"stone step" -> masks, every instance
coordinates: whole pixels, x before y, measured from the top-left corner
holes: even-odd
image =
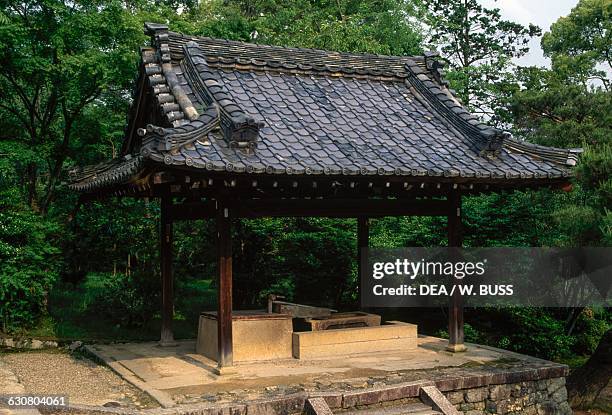
[[[416,403],[412,404],[406,404],[399,406],[379,407],[371,408],[357,409],[340,413],[343,415],[413,415],[441,415],[442,413],[431,408],[431,407],[421,403]]]

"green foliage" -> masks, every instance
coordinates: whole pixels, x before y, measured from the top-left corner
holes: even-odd
[[[526,27],[514,22],[502,19],[499,9],[489,9],[483,6],[476,0],[436,0],[434,1],[421,1],[424,19],[429,29],[428,44],[441,49],[443,58],[448,61],[452,70],[448,76],[452,86],[458,93],[463,102],[476,113],[494,122],[503,114],[502,98],[506,97],[516,89],[516,83],[513,78],[511,59],[522,56],[529,51],[528,43],[531,37],[539,35],[541,31],[537,26],[531,25]],[[508,121],[504,115],[503,121]]]
[[[46,294],[58,275],[58,255],[59,251],[48,238],[58,232],[55,224],[48,222],[42,222],[34,215],[23,212],[17,213],[9,212],[0,206],[0,322],[3,331],[8,332],[31,326],[36,323],[45,310]]]
[[[355,232],[356,226],[354,220],[333,220],[321,218],[296,219],[286,236],[280,244],[280,252],[282,256],[281,267],[295,282],[295,292],[293,298],[297,301],[312,302],[316,304],[336,305],[353,300],[356,284],[355,272],[356,268],[354,252],[356,251]]]
[[[159,275],[153,275],[140,271],[127,274],[119,273],[114,275],[110,274],[97,275],[97,277],[101,285],[98,296],[93,300],[90,310],[98,316],[114,322],[118,325],[126,327],[141,327],[150,322],[155,315],[159,312],[161,303],[160,299],[161,285]]]
[[[600,81],[609,91],[609,80],[605,71],[597,64],[601,64],[609,70],[612,68],[612,2],[608,0],[580,0],[577,5],[568,16],[559,18],[551,27],[551,31],[545,34],[542,39],[542,46],[547,56],[552,58],[555,67],[574,74],[574,79],[580,83],[584,83],[590,80]]]
[[[197,13],[202,23],[195,28],[197,34],[279,45],[317,48],[340,51],[406,55],[415,54],[420,51],[421,37],[417,29],[405,18],[412,10],[411,2],[386,0],[374,2],[362,0],[345,0],[316,2],[305,0],[284,1],[280,0],[271,0],[249,1],[236,0],[223,2],[215,1],[202,3]]]
[[[521,353],[533,355],[552,360],[557,360],[570,355],[572,346],[576,339],[566,334],[562,322],[556,319],[544,310],[540,309],[522,308],[513,308],[505,310],[504,315],[506,319],[507,323],[505,327],[506,335],[501,339],[502,344],[508,344],[510,349]]]
[[[604,310],[594,310],[590,308],[585,308],[580,315],[579,319],[577,320],[575,329],[574,329],[576,341],[573,351],[580,355],[590,355],[594,352],[598,345],[600,340],[605,333],[612,325],[612,315]]]
[[[610,8],[612,4],[608,1],[582,0],[569,16],[561,18],[551,26],[551,32],[545,34],[542,41],[543,50],[552,58],[552,69],[533,68],[522,68],[517,77],[525,87],[515,94],[513,100],[513,112],[516,130],[530,141],[545,145],[560,147],[584,147],[585,151],[576,169],[575,197],[554,211],[553,216],[560,229],[559,243],[566,246],[587,245],[609,245],[610,235],[608,212],[612,202],[612,152],[611,147],[612,127],[612,94],[608,89],[609,81],[605,72],[600,71],[598,64],[609,65],[608,53],[610,32]],[[591,81],[595,75],[601,83]]]
[[[464,338],[465,342],[472,343],[481,344],[486,343],[486,340],[481,332],[470,324],[465,322],[464,327]],[[444,330],[439,330],[436,334],[437,337],[448,339],[448,331],[443,329]]]
[[[42,219],[37,215],[24,208],[20,193],[16,188],[18,180],[15,170],[15,159],[10,157],[0,157],[0,329],[5,332],[11,332],[30,327],[38,322],[45,311],[47,294],[51,286],[57,279],[61,262],[60,251],[57,247],[57,238],[60,230],[59,224],[48,218]],[[7,144],[0,142],[0,153],[6,152]],[[32,151],[24,151],[24,155],[35,157]]]
[[[582,0],[567,18],[560,19],[544,37],[543,48],[554,64],[550,70],[512,67],[511,60],[527,52],[527,41],[540,30],[503,20],[498,10],[484,8],[475,0],[460,1],[270,0],[185,0],[87,1],[38,0],[25,2],[0,1],[0,261],[0,316],[4,331],[31,326],[41,319],[61,337],[156,338],[159,306],[158,231],[159,207],[155,201],[114,199],[85,204],[75,215],[76,196],[60,185],[70,166],[96,163],[118,153],[132,90],[138,47],[146,41],[141,29],[144,21],[165,22],[182,33],[290,46],[400,55],[420,54],[424,47],[419,21],[429,30],[429,45],[439,46],[452,67],[448,77],[464,101],[494,123],[512,123],[515,131],[531,142],[562,147],[586,147],[571,194],[547,191],[502,193],[465,198],[466,244],[472,246],[612,245],[610,151],[610,96],[604,66],[609,64],[609,0]],[[234,304],[236,308],[262,307],[268,293],[278,293],[298,302],[355,308],[357,280],[354,220],[308,219],[266,219],[234,221]],[[466,325],[467,341],[483,342],[547,358],[562,358],[573,352],[590,354],[610,314],[580,315],[573,336],[567,335],[564,314],[548,310],[492,310],[487,319],[499,318],[502,334],[483,324]],[[176,329],[193,338],[198,312],[216,307],[215,228],[212,220],[175,223]],[[446,224],[443,218],[384,218],[371,222],[371,240],[374,247],[437,246],[446,244]],[[50,289],[50,314],[45,317],[45,302]],[[513,103],[511,116],[504,109],[509,96]]]

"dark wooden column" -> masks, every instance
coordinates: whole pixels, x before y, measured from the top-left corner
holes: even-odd
[[[217,316],[218,342],[218,366],[221,368],[233,365],[233,347],[232,324],[232,256],[231,223],[230,210],[223,200],[217,201],[218,265],[218,312]]]
[[[160,229],[160,262],[162,285],[162,301],[161,324],[161,335],[159,344],[162,346],[175,346],[176,342],[174,341],[172,325],[173,321],[174,306],[173,297],[174,296],[173,287],[172,262],[173,256],[172,250],[173,246],[173,227],[171,214],[170,214],[172,202],[171,197],[165,195],[161,200]]]
[[[367,265],[365,256],[363,254],[363,249],[369,247],[369,219],[365,217],[357,217],[357,239],[358,261],[358,273],[357,277],[358,289],[358,296],[359,306],[362,307],[362,291],[361,278],[362,272]]]
[[[464,326],[463,301],[457,289],[454,295],[450,298],[449,311],[449,342],[447,350],[454,352],[461,352],[466,350],[464,343]],[[461,194],[457,192],[453,192],[449,195],[450,211],[448,218],[448,243],[449,247],[461,247],[463,243],[462,220]]]

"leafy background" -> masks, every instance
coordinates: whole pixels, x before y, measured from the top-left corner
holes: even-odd
[[[498,10],[484,8],[475,0],[376,0],[309,0],[203,1],[33,0],[26,2],[0,0],[0,302],[0,328],[2,332],[68,339],[156,339],[159,333],[158,204],[153,200],[112,199],[78,206],[77,196],[64,186],[70,167],[98,162],[118,154],[135,78],[139,47],[147,42],[142,29],[144,21],[163,22],[182,33],[280,45],[399,55],[419,54],[432,48],[440,50],[447,64],[447,78],[466,104],[486,122],[507,129],[532,142],[561,147],[582,147],[586,149],[570,192],[533,191],[490,194],[466,198],[466,244],[473,246],[610,246],[612,239],[612,194],[610,132],[611,1],[607,0],[580,0],[570,14],[559,19],[543,37],[541,46],[552,63],[551,68],[517,67],[512,60],[526,53],[529,37],[540,34],[542,29],[504,20]],[[292,300],[344,309],[356,309],[356,221],[306,218],[246,220],[234,223],[235,308],[261,307],[268,292],[283,294]],[[609,309],[564,309],[467,309],[467,339],[548,358],[579,363],[592,353],[612,321]],[[175,254],[177,337],[194,337],[198,312],[215,307],[215,263],[211,221],[195,221],[176,225]],[[442,218],[384,218],[371,222],[371,241],[376,246],[430,246],[447,244]],[[413,310],[384,310],[385,317],[418,322],[425,333],[445,335],[445,310],[424,313]]]

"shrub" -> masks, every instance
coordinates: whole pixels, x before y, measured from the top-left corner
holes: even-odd
[[[161,282],[159,275],[154,275],[141,270],[137,270],[129,274],[120,273],[116,274],[102,274],[98,276],[101,287],[89,307],[89,312],[103,317],[123,327],[144,327],[160,311],[160,304]]]
[[[59,251],[51,242],[53,234],[58,230],[55,223],[27,210],[19,211],[0,202],[0,328],[5,332],[12,332],[33,326],[46,311],[46,296],[53,283],[57,280],[59,267]]]
[[[503,347],[522,353],[550,360],[557,360],[568,357],[572,354],[571,350],[575,340],[572,336],[566,334],[563,322],[556,319],[552,316],[544,309],[522,307],[520,308],[511,308],[504,310],[507,320],[507,325],[504,343],[508,345]]]
[[[581,314],[577,322],[574,330],[576,341],[574,348],[575,353],[582,355],[589,355],[593,353],[599,344],[601,338],[610,327],[610,322],[607,322],[604,315],[598,315],[590,308],[586,308]],[[605,312],[599,314],[604,314]]]

